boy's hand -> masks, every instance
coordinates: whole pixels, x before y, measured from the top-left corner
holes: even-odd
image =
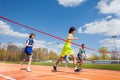
[[[88,58],[86,57],[88,56],[84,55],[83,54],[84,58]]]
[[[86,54],[85,57],[86,58],[87,58]]]

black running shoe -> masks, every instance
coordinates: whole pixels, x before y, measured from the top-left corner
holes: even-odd
[[[75,69],[74,72],[79,72],[80,70],[79,69]]]
[[[53,70],[56,71],[57,71],[57,67],[54,65],[53,66]]]

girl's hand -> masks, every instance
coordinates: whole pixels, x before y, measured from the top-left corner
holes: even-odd
[[[78,40],[77,36],[76,38],[75,36],[74,40]]]

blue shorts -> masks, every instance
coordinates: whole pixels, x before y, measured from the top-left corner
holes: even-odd
[[[83,59],[82,54],[78,53],[78,55],[77,55],[79,60],[82,61],[83,61]]]
[[[23,53],[23,57],[24,59],[31,58],[32,58],[32,52],[31,54],[25,53]]]
[[[24,51],[23,58],[26,59],[27,57],[32,58],[32,47],[26,47]]]
[[[26,55],[32,55],[32,47],[26,46],[25,50],[23,51],[26,53],[28,54]]]

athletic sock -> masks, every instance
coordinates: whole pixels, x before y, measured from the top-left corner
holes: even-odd
[[[75,70],[79,68],[75,67]]]

